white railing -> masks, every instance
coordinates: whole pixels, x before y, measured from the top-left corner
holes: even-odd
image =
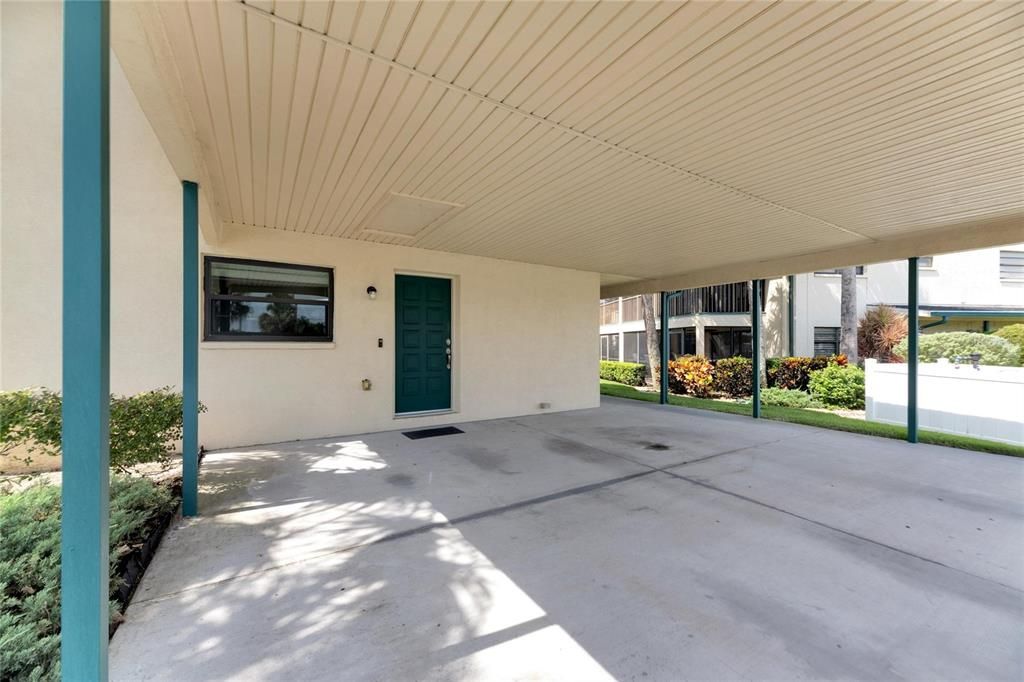
[[[918,412],[919,426],[924,429],[971,436],[1015,444],[1024,444],[1024,367],[973,366],[969,360],[958,365],[941,359],[938,363],[923,363],[918,366]],[[902,425],[906,423],[907,397],[907,364],[883,364],[871,359],[865,361],[866,416],[868,420]]]

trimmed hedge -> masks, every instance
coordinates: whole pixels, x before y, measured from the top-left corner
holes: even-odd
[[[750,396],[752,392],[753,368],[751,360],[744,357],[723,358],[715,362],[713,386],[715,391],[734,398]]]
[[[644,364],[636,363],[601,360],[599,374],[601,379],[603,379],[633,386],[643,385],[645,383],[646,367]]]
[[[1017,323],[999,329],[992,335],[1006,340],[1014,344],[1018,347],[1020,352],[1019,357],[1019,364],[1024,366],[1024,323]]]
[[[849,409],[863,409],[865,402],[865,373],[859,367],[851,366],[830,365],[825,368],[812,373],[809,385],[811,396],[816,400],[828,406]]]
[[[1006,339],[993,335],[967,331],[923,334],[919,337],[919,362],[935,362],[943,358],[953,361],[959,355],[966,363],[968,355],[980,352],[982,365],[1015,366],[1021,365],[1021,353],[1018,347]],[[893,354],[905,359],[907,355],[907,339],[903,339],[893,350]]]
[[[674,393],[691,395],[697,397],[709,397],[713,388],[714,366],[706,357],[698,355],[685,355],[670,361],[668,367],[670,390]]]

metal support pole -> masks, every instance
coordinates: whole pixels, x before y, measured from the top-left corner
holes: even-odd
[[[795,297],[795,275],[789,275],[787,278],[787,324],[788,355],[792,358],[795,354],[795,311],[794,307]]]
[[[911,443],[918,443],[918,366],[919,326],[918,271],[918,257],[910,257],[908,261],[908,338],[907,377],[907,441]]]
[[[185,517],[198,515],[198,345],[199,341],[198,322],[199,318],[198,301],[198,267],[199,263],[198,242],[198,184],[185,180],[182,184],[183,194],[183,335],[182,346],[183,368],[183,447],[182,512]]]
[[[661,309],[660,312],[660,320],[661,326],[659,351],[660,349],[660,404],[668,404],[669,389],[668,374],[669,352],[669,305],[670,297],[668,292],[662,291],[660,298]]]
[[[760,394],[761,340],[761,327],[762,323],[761,306],[761,280],[754,280],[751,282],[752,296],[751,316],[752,338],[752,417],[759,418],[761,413]]]
[[[100,0],[64,2],[62,199],[63,203],[62,420],[61,611],[61,663],[63,680],[106,680],[109,615],[109,57],[109,6]]]

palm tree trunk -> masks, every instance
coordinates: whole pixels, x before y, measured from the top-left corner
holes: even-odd
[[[646,344],[648,356],[648,364],[652,385],[658,385],[660,378],[660,347],[659,336],[656,324],[655,295],[651,294],[644,294],[641,298],[646,337]]]
[[[855,266],[841,269],[841,304],[840,353],[845,354],[850,364],[855,365],[858,361],[857,330],[857,294],[856,271]]]

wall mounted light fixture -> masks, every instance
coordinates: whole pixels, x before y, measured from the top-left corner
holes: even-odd
[[[375,286],[371,285],[367,287],[366,292],[370,300],[376,299],[377,294],[377,290]]]

